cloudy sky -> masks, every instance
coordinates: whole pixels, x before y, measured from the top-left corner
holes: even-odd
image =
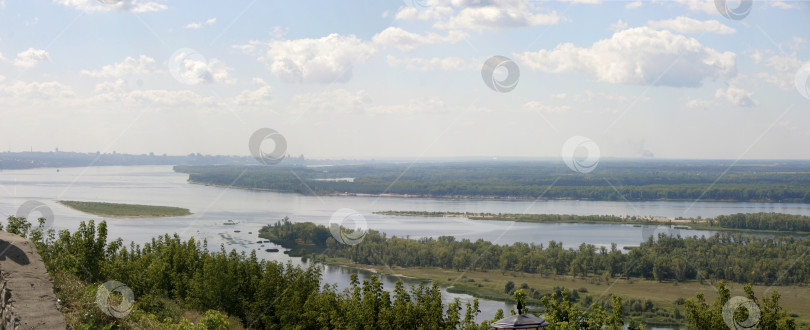
[[[806,98],[810,50],[810,3],[793,1],[755,1],[749,11],[739,10],[740,0],[729,0],[725,7],[712,0],[642,1],[577,0],[561,1],[492,0],[322,1],[0,0],[0,151],[47,150],[185,154],[190,153],[249,155],[248,141],[252,133],[263,126],[277,130],[287,139],[289,154],[317,158],[451,157],[459,156],[518,157],[558,157],[566,140],[581,135],[597,144],[603,157],[708,158],[810,158],[810,99]],[[501,56],[517,70],[496,66],[488,82],[481,69],[492,56]]]

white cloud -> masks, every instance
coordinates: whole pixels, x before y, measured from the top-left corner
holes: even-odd
[[[203,27],[203,25],[207,25],[210,26],[215,24],[217,20],[216,17],[207,20],[203,23],[195,22],[190,23],[184,26],[184,28],[191,29],[199,29]]]
[[[480,31],[487,29],[503,30],[505,29],[557,24],[560,22],[560,18],[555,11],[544,13],[536,12],[535,8],[530,4],[528,0],[523,1],[503,0],[494,0],[492,1],[457,1],[460,2],[466,2],[457,14],[444,21],[436,22],[435,27],[442,29],[468,29]]]
[[[104,65],[101,69],[93,70],[81,70],[82,74],[97,78],[102,77],[113,77],[117,78],[129,75],[140,75],[153,73],[158,71],[155,65],[155,60],[152,58],[145,55],[140,55],[137,59],[132,57],[127,57],[121,62],[110,65]]]
[[[31,48],[29,49],[18,53],[14,61],[14,65],[25,69],[32,68],[42,62],[50,59],[48,51]]]
[[[0,76],[0,82],[4,81],[5,79],[5,77],[1,75]]]
[[[684,5],[691,11],[696,11],[711,14],[719,14],[716,6],[714,0],[675,0],[672,2]],[[671,0],[661,1],[665,3]]]
[[[801,38],[796,38],[790,43],[777,45],[779,49],[789,48],[791,53],[781,53],[778,55],[774,55],[774,51],[769,49],[763,50],[756,49],[748,53],[756,64],[762,64],[770,70],[766,72],[759,72],[754,75],[758,79],[775,85],[786,90],[794,89],[796,71],[806,63],[810,63],[810,61],[801,60],[798,56],[798,51],[805,40]]]
[[[0,9],[5,8],[6,4],[5,0],[0,0]]]
[[[157,1],[147,0],[106,0],[102,1],[96,0],[54,0],[55,3],[80,10],[88,13],[103,12],[115,9],[138,13],[162,11],[168,8],[166,5]]]
[[[468,67],[465,60],[459,57],[447,57],[439,58],[441,57],[425,58],[396,58],[390,55],[386,58],[388,63],[391,67],[404,66],[407,70],[422,71],[430,71],[441,70],[446,71],[459,70],[463,70]]]
[[[688,109],[707,109],[712,107],[716,104],[713,100],[703,99],[693,99],[689,101],[688,101],[685,106]]]
[[[469,34],[459,31],[449,31],[445,37],[433,32],[422,35],[406,31],[398,27],[389,27],[381,32],[373,36],[372,41],[378,44],[394,47],[404,51],[412,51],[421,46],[429,44],[450,43],[455,43],[466,38]]]
[[[425,8],[419,9],[412,7],[401,7],[394,17],[399,20],[413,20],[434,21],[434,27],[441,29],[467,29],[479,31],[489,29],[500,30],[541,25],[557,24],[561,19],[555,11],[546,12],[535,6],[533,1],[525,0],[451,0],[447,1],[436,0],[427,2]],[[593,3],[600,0],[574,0],[574,2]]]
[[[258,78],[254,78],[255,83],[260,83],[260,87],[254,90],[244,90],[238,95],[234,98],[234,104],[241,106],[265,106],[269,104],[272,99],[272,89],[270,85],[268,85],[262,80]],[[260,81],[255,80],[256,79]]]
[[[206,62],[205,58],[191,50],[182,50],[175,53],[173,58],[170,61],[170,70],[175,77],[182,82],[190,84],[211,83],[218,83],[231,84],[235,83],[235,79],[228,72],[234,69],[227,66],[218,59],[211,59]]]
[[[347,36],[336,34],[317,39],[273,40],[266,42],[253,41],[248,45],[235,46],[248,53],[257,53],[258,60],[267,64],[271,71],[283,81],[291,83],[312,82],[322,83],[345,82],[350,79],[353,66],[357,63],[368,59],[378,51],[372,43],[361,40],[353,35]]]
[[[96,85],[95,90],[98,93],[114,93],[121,92],[125,91],[126,87],[126,82],[122,79],[118,79],[115,81],[105,81],[101,83]]]
[[[783,1],[769,1],[768,3],[773,7],[779,8],[782,9],[794,9],[798,8],[797,6],[793,4],[789,4]]]
[[[615,31],[623,30],[627,28],[628,26],[628,24],[622,20],[620,19],[615,23],[610,25],[610,30]]]
[[[6,59],[3,55],[1,51],[0,53],[0,62],[6,61]]]
[[[32,100],[40,100],[73,97],[75,94],[71,87],[54,81],[48,82],[35,82],[27,83],[20,81],[18,81],[10,85],[0,85],[0,97],[9,98],[18,98]]]
[[[566,2],[582,4],[602,4],[602,0],[560,0],[560,2]]]
[[[641,7],[643,4],[643,2],[641,1],[633,1],[635,2],[630,2],[625,5],[625,8],[629,9],[633,9]]]
[[[452,16],[454,9],[449,6],[433,3],[422,9],[418,9],[414,7],[408,6],[400,8],[395,15],[395,19],[400,20],[441,20]]]
[[[716,20],[712,20],[702,21],[684,16],[680,16],[674,19],[655,21],[648,21],[648,26],[655,29],[667,29],[676,32],[688,34],[705,33],[728,34],[732,34],[736,32],[736,30],[723,24]]]
[[[682,86],[699,86],[704,78],[733,77],[736,73],[736,54],[729,52],[722,53],[704,46],[694,38],[690,38],[667,31],[659,31],[646,27],[638,27],[617,32],[610,38],[595,42],[591,48],[579,48],[570,43],[559,44],[555,49],[515,54],[528,68],[543,72],[581,72],[591,75],[603,82],[627,84]]]
[[[523,107],[528,110],[533,111],[540,112],[557,113],[566,112],[572,109],[571,107],[566,105],[552,105],[544,104],[540,102],[536,101],[531,101],[526,103]]]
[[[553,94],[549,96],[552,98],[562,100],[567,98],[568,95],[565,93],[559,93],[557,94]]]
[[[715,97],[718,99],[726,100],[736,106],[741,107],[752,107],[758,104],[758,103],[753,97],[752,93],[738,87],[730,86],[725,89],[718,89],[715,94]]]

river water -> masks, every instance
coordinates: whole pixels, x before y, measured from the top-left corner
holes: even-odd
[[[31,200],[42,202],[54,212],[54,229],[76,229],[80,221],[97,218],[58,204],[58,200],[97,201],[188,207],[193,215],[169,218],[107,219],[110,238],[121,237],[126,241],[145,242],[157,235],[177,233],[184,237],[206,238],[213,247],[223,244],[239,251],[257,250],[259,256],[266,259],[303,264],[299,258],[291,258],[282,253],[265,253],[264,248],[276,247],[269,243],[261,248],[256,242],[258,229],[288,216],[294,222],[310,222],[327,225],[333,212],[343,208],[353,209],[363,215],[369,228],[397,236],[419,237],[448,235],[474,240],[482,238],[502,245],[520,241],[547,244],[551,239],[562,243],[567,247],[575,247],[583,242],[605,247],[615,242],[619,247],[637,245],[651,234],[669,230],[665,228],[642,228],[625,225],[573,224],[539,224],[496,221],[472,221],[460,218],[437,218],[382,216],[371,213],[386,210],[521,213],[629,215],[671,217],[711,217],[722,214],[768,212],[810,215],[810,204],[696,202],[655,201],[649,202],[499,200],[353,197],[339,196],[311,196],[200,185],[187,183],[188,175],[173,172],[171,166],[120,166],[55,169],[51,168],[0,171],[0,216],[16,215],[21,204]],[[348,287],[349,273],[358,271],[337,267],[324,267],[324,282],[337,283],[339,288]],[[513,306],[500,302],[481,300],[481,320],[490,318],[498,308],[508,309]],[[711,231],[680,229],[680,235],[711,235]],[[470,296],[453,294],[443,291],[446,302],[458,297],[467,300]],[[383,277],[386,289],[392,289],[395,278]],[[223,223],[228,219],[239,220],[239,225],[230,227]],[[368,278],[369,273],[360,271],[360,278]],[[30,218],[40,217],[35,212]]]

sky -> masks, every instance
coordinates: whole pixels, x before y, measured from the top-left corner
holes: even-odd
[[[810,74],[810,1],[752,1],[728,0],[617,1],[601,0],[537,1],[515,0],[298,1],[50,0],[0,0],[0,151],[53,150],[87,152],[250,155],[249,139],[259,128],[270,128],[285,137],[287,155],[308,157],[359,159],[457,157],[560,157],[572,140],[605,157],[639,158],[810,159],[810,96],[807,79]],[[261,147],[266,152],[276,151],[272,141]]]

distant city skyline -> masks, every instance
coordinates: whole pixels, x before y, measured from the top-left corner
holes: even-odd
[[[248,140],[259,128],[271,128],[284,136],[288,155],[319,159],[559,158],[565,143],[580,135],[597,145],[602,158],[723,159],[810,159],[810,96],[807,79],[810,74],[810,3],[801,1],[753,1],[750,11],[734,12],[741,1],[687,0],[661,1],[613,1],[443,0],[369,1],[348,3],[239,1],[203,3],[188,1],[140,0],[100,1],[94,0],[0,1],[0,151],[59,151],[171,155],[199,154],[250,156]]]

